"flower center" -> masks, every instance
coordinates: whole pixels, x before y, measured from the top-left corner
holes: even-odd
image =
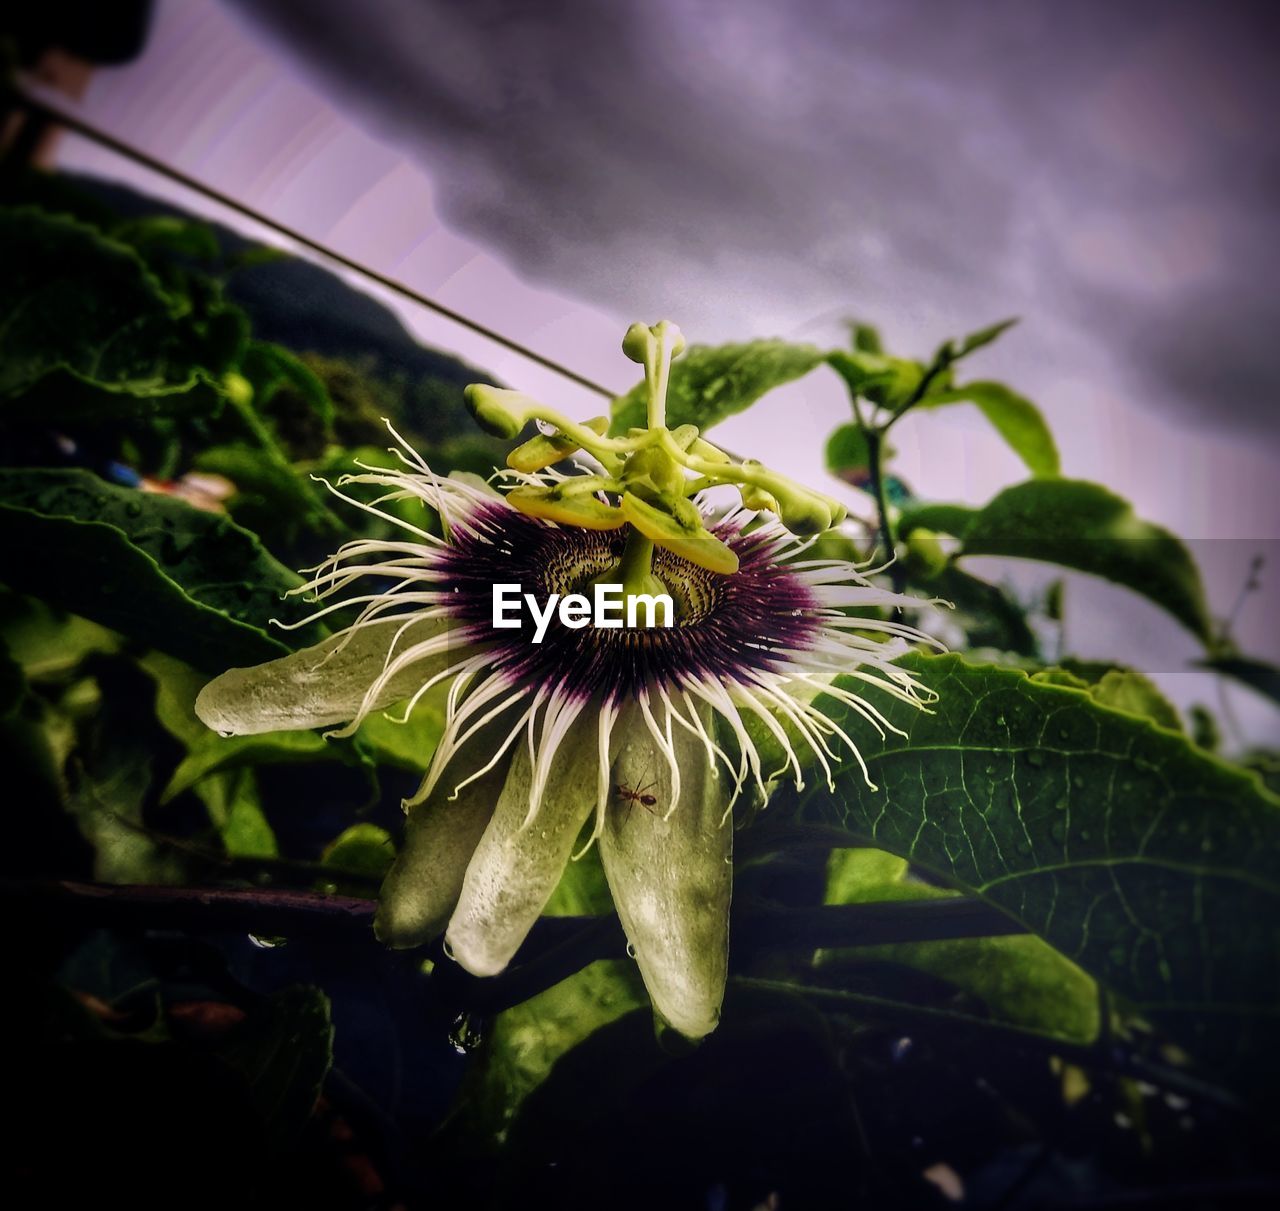
[[[541,601],[553,594],[589,593],[590,582],[615,568],[629,534],[626,530],[595,531],[572,527],[554,528],[506,509],[493,509],[477,532],[460,533],[441,559],[446,574],[443,584],[450,614],[465,627],[468,641],[488,646],[496,673],[527,685],[559,684],[579,698],[600,694],[617,701],[649,688],[681,686],[694,679],[724,682],[783,669],[787,653],[808,648],[821,626],[820,607],[810,586],[775,558],[780,534],[768,528],[743,535],[739,523],[723,522],[713,528],[717,538],[733,549],[739,560],[739,571],[731,575],[716,574],[660,547],[654,554],[653,571],[672,597],[677,613],[673,627],[567,628],[553,620],[541,643],[533,643],[533,621],[522,611],[520,629],[492,629],[492,584],[514,582]]]

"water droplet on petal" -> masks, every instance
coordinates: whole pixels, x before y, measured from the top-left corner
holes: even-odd
[[[629,958],[635,959],[637,957],[637,953],[634,944],[629,941],[626,947],[626,952]]]

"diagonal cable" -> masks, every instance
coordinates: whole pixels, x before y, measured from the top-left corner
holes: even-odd
[[[17,90],[10,90],[5,100],[32,115],[57,124],[103,147],[254,221],[325,258],[531,361],[600,396],[612,400],[618,393],[511,338],[425,295],[404,283],[339,252],[210,185],[177,169],[61,108]]]

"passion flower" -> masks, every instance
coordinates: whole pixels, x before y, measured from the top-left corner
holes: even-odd
[[[228,735],[345,724],[336,734],[349,734],[370,713],[405,701],[404,718],[432,687],[448,685],[445,730],[409,811],[404,843],[382,889],[375,929],[392,946],[415,946],[444,933],[447,952],[474,975],[494,975],[507,965],[550,898],[571,857],[596,842],[615,904],[656,1012],[691,1039],[708,1034],[718,1020],[726,976],[734,804],[747,789],[763,800],[776,778],[804,779],[798,746],[809,749],[829,781],[841,749],[862,765],[856,741],[814,704],[821,692],[845,704],[881,734],[892,726],[870,702],[831,680],[842,673],[920,706],[929,694],[892,660],[919,633],[884,616],[884,610],[919,603],[876,586],[846,561],[801,559],[811,541],[792,530],[822,531],[843,514],[838,505],[755,464],[736,465],[688,426],[667,430],[663,414],[669,358],[682,347],[677,329],[633,327],[623,348],[644,363],[650,388],[650,426],[608,439],[603,421],[575,424],[523,396],[490,388],[468,389],[473,411],[485,426],[512,437],[532,418],[551,427],[511,453],[505,494],[471,476],[438,477],[395,432],[398,469],[363,468],[331,488],[343,500],[400,526],[404,540],[350,542],[317,568],[302,589],[323,603],[317,617],[354,609],[354,617],[320,644],[254,668],[230,670],[205,687],[195,707],[203,722]],[[493,585],[513,583],[540,600],[616,583],[628,594],[666,592],[675,604],[675,626],[609,628],[551,623],[537,644],[526,616],[518,628],[493,628]],[[441,535],[388,511],[387,501],[419,501],[440,518]],[[700,490],[735,483],[748,505],[713,516]],[[782,769],[765,768],[752,733],[770,735],[786,758]],[[568,477],[547,467],[585,449],[597,462]],[[385,489],[374,502],[361,502],[342,490],[349,483]]]

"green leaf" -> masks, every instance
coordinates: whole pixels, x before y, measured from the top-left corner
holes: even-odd
[[[333,1031],[328,997],[318,988],[294,985],[270,996],[220,1043],[215,1054],[246,1081],[259,1118],[277,1144],[285,1147],[298,1137],[313,1112],[332,1061]]]
[[[129,720],[109,710],[101,710],[82,730],[68,763],[69,775],[65,804],[85,840],[93,847],[93,879],[103,882],[126,884],[174,884],[183,882],[184,872],[180,858],[156,843],[145,829],[144,812],[153,776],[154,757],[145,741],[132,733]]]
[[[423,772],[429,765],[444,729],[447,684],[427,692],[416,704],[409,719],[402,723],[403,707],[398,707],[386,712],[374,712],[362,724],[357,734],[358,742],[367,747],[378,762],[415,772]]]
[[[142,396],[167,393],[191,383],[197,367],[192,355],[198,334],[186,323],[186,303],[169,295],[132,248],[70,218],[49,215],[33,208],[0,209],[0,336],[0,397],[22,395],[47,375],[60,371],[100,388]]]
[[[279,852],[275,835],[261,807],[256,780],[252,769],[242,768],[231,772],[210,777],[202,781],[197,791],[218,831],[226,853],[234,857],[257,858],[275,858]]]
[[[13,717],[27,692],[27,683],[22,666],[12,656],[6,643],[0,638],[0,723]]]
[[[964,629],[970,648],[994,648],[1033,658],[1039,653],[1037,639],[1027,620],[1027,611],[1003,589],[964,572],[953,564],[949,565],[927,582],[927,591],[951,603],[955,608],[955,618]]]
[[[1211,636],[1211,621],[1198,571],[1185,545],[1167,530],[1137,517],[1129,504],[1097,484],[1067,479],[1033,479],[1004,490],[980,510],[956,505],[909,506],[902,511],[900,529],[905,533],[915,526],[944,531],[962,539],[962,555],[991,555],[1041,560],[1100,576],[1147,596],[1206,642]]]
[[[1019,322],[1017,318],[1010,318],[990,325],[974,332],[961,339],[951,356],[952,361],[958,360],[977,350],[990,344]]]
[[[1117,668],[1109,670],[1088,689],[1090,696],[1103,705],[1148,719],[1160,726],[1176,731],[1183,731],[1182,722],[1175,708],[1148,677],[1135,670]]]
[[[255,340],[249,346],[240,371],[253,386],[255,406],[264,411],[277,391],[284,385],[293,388],[327,430],[334,421],[334,406],[324,382],[294,353],[280,345]]]
[[[883,346],[881,337],[878,329],[872,325],[857,321],[848,322],[851,340],[851,345],[854,351],[878,354],[883,353]]]
[[[346,872],[366,874],[379,881],[386,873],[396,855],[394,842],[386,830],[369,822],[361,822],[347,828],[326,847],[322,856],[323,863]]]
[[[266,519],[279,528],[291,523],[319,526],[331,519],[327,506],[313,482],[274,452],[242,444],[229,444],[207,448],[195,456],[194,465],[197,469],[224,476],[235,484],[236,492],[230,503],[232,510],[239,513],[238,506],[247,501],[266,511]]]
[[[271,617],[295,618],[306,608],[296,599],[281,600],[281,595],[301,580],[274,560],[252,535],[224,517],[200,511],[180,501],[110,485],[85,470],[0,470],[0,521],[16,551],[39,552],[39,558],[12,558],[3,574],[11,586],[167,652],[211,673],[273,658],[288,650],[263,629]]]
[[[110,234],[113,239],[132,247],[148,260],[178,256],[200,261],[213,261],[219,258],[221,252],[216,232],[208,224],[172,215],[158,214],[125,220],[112,227]]]
[[[875,791],[852,761],[837,769],[837,800],[853,833],[1007,912],[1185,1046],[1197,1060],[1239,1081],[1261,1087],[1276,1075],[1275,1026],[1280,1004],[1280,803],[1256,778],[1197,749],[1185,737],[1099,704],[1083,691],[1036,682],[1017,670],[968,665],[958,657],[911,654],[900,662],[940,697],[929,714],[852,679],[845,682],[905,734],[878,738],[849,706],[819,698],[819,709],[859,739]],[[821,777],[802,798],[826,795]]]
[[[868,468],[870,461],[870,454],[866,435],[857,424],[847,423],[837,428],[829,437],[825,450],[827,470],[837,474],[848,471],[862,471]]]
[[[1079,1042],[1092,1042],[1099,1029],[1099,1002],[1095,982],[1040,938],[1023,935],[864,947],[850,953],[859,964],[879,958],[929,973],[981,998],[995,1016],[1012,1024]],[[908,863],[899,857],[873,849],[833,850],[829,864],[826,902],[843,904],[944,898],[956,893],[907,880]],[[839,966],[846,951],[820,951],[819,964],[829,976]]]
[[[163,805],[189,789],[209,790],[203,783],[250,767],[327,759],[354,760],[349,747],[327,741],[315,731],[286,731],[227,737],[217,735],[195,716],[194,701],[209,678],[180,661],[153,650],[138,660],[139,666],[153,678],[156,686],[156,716],[159,723],[187,749],[160,796]],[[224,777],[216,790],[202,795],[216,822],[221,820],[217,805],[209,801],[215,794],[222,803],[234,784]]]
[[[1260,660],[1242,656],[1222,656],[1201,662],[1202,666],[1237,681],[1280,703],[1280,668]]]
[[[141,391],[133,384],[105,386],[68,369],[59,368],[51,371],[37,381],[6,409],[6,419],[14,424],[47,426],[51,424],[113,424],[126,419],[177,416],[190,418],[212,416],[220,412],[225,402],[225,394],[201,372],[193,372],[185,380]]]
[[[911,399],[923,380],[926,369],[920,362],[862,350],[849,351],[835,350],[826,355],[826,361],[844,380],[852,397],[865,397],[878,406],[894,410],[900,408]]]
[[[825,355],[814,346],[773,339],[717,346],[692,346],[671,367],[666,413],[668,427],[689,423],[704,431],[730,416],[744,410],[773,389],[808,374],[823,362]],[[643,382],[613,402],[610,433],[616,435],[647,424],[647,393]]]
[[[470,1073],[462,1102],[478,1136],[497,1143],[517,1116],[526,1098],[546,1080],[557,1061],[601,1028],[648,1003],[634,963],[620,961],[597,961],[547,990],[498,1015],[493,1021],[480,1062]]]
[[[326,742],[322,736],[313,731],[264,733],[259,735],[239,737],[222,737],[205,728],[203,737],[194,743],[189,753],[179,764],[162,793],[161,802],[166,803],[213,775],[264,764],[285,764],[339,757],[339,747]]]
[[[462,1099],[478,1136],[490,1143],[497,1141],[517,1116],[527,1096],[544,1083],[556,1062],[598,1029],[643,1006],[649,1017],[649,1002],[634,962],[597,961],[548,989],[498,1015],[467,1080],[469,1095]],[[613,914],[614,908],[597,847],[593,847],[579,860],[569,863],[543,913],[555,916],[596,916]]]
[[[112,653],[121,646],[117,635],[87,620],[52,609],[44,602],[0,588],[0,631],[11,655],[22,667],[27,679],[36,682],[47,680],[60,681],[73,672],[83,659],[91,653]]]
[[[978,510],[967,506],[942,503],[921,503],[911,502],[901,511],[898,529],[900,535],[906,538],[915,528],[922,528],[959,537],[963,536]]]
[[[928,392],[917,405],[921,408],[934,409],[951,404],[974,403],[1035,476],[1056,476],[1059,472],[1059,454],[1053,437],[1038,407],[997,381],[978,381],[961,386]]]

